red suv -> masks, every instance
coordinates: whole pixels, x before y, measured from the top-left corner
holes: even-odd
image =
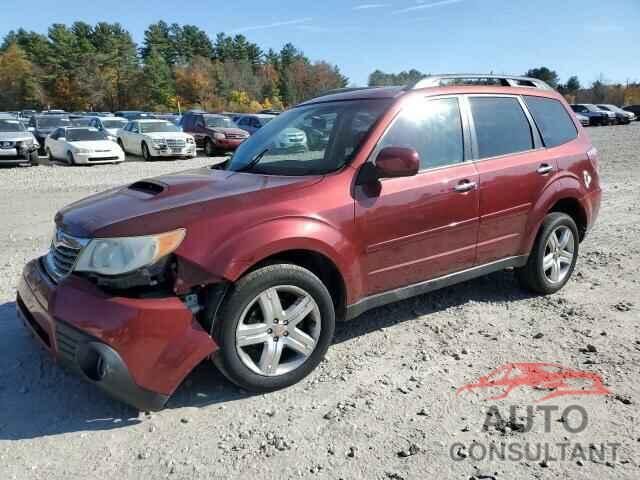
[[[410,87],[385,87],[334,92],[289,109],[240,145],[224,169],[204,168],[142,181],[81,200],[61,210],[55,217],[56,231],[49,254],[27,264],[18,290],[17,307],[24,322],[60,362],[122,400],[142,409],[160,409],[188,373],[202,360],[211,358],[231,381],[250,391],[270,391],[297,383],[317,366],[330,346],[336,320],[352,319],[368,309],[511,267],[524,287],[544,295],[558,291],[569,280],[577,260],[579,244],[597,217],[601,197],[596,151],[563,98],[539,80],[516,77],[437,76],[425,79]],[[277,141],[285,132],[311,124],[328,139],[318,148],[297,150],[277,149]]]

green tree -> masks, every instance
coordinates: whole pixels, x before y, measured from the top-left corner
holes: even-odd
[[[542,67],[530,69],[525,74],[525,76],[539,79],[549,84],[552,88],[556,88],[559,82],[559,78],[557,72],[548,68],[549,67],[542,66]]]
[[[0,109],[9,110],[38,107],[42,104],[41,90],[34,75],[34,68],[27,56],[26,52],[19,47],[17,43],[12,43],[6,47],[0,55]]]
[[[171,69],[163,55],[158,51],[151,49],[145,61],[143,72],[143,80],[144,88],[150,106],[156,109],[167,109],[171,99],[175,94],[175,88]]]

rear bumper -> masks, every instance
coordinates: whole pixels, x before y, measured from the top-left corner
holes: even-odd
[[[162,408],[183,379],[198,363],[217,350],[217,346],[193,317],[191,313],[177,297],[154,299],[133,299],[108,296],[84,279],[70,276],[56,285],[43,270],[38,259],[26,265],[18,289],[18,312],[25,325],[51,354],[58,363],[122,401],[142,410],[156,410]]]
[[[587,217],[587,232],[592,228],[596,221],[598,217],[600,209],[602,195],[602,191],[599,187],[598,189],[591,192],[584,196],[580,201],[586,213]]]

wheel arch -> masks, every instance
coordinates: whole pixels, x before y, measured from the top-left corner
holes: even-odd
[[[546,215],[552,212],[560,212],[565,213],[572,217],[578,227],[581,242],[584,238],[589,226],[589,215],[581,201],[585,194],[584,187],[574,175],[564,175],[548,185],[543,191],[530,213],[521,253],[528,254],[531,250],[539,232]]]

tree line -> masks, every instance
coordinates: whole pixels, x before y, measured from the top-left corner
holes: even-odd
[[[563,83],[556,71],[544,66],[528,70],[523,76],[537,78],[544,81],[564,95],[567,100],[572,103],[615,104],[615,105],[640,104],[640,83],[629,83],[625,85],[607,82],[602,75],[588,87],[583,87],[577,75],[571,76]],[[409,85],[429,75],[418,70],[413,69],[395,74],[376,70],[369,75],[369,86]]]
[[[147,27],[140,47],[135,43],[130,33],[119,24],[103,22],[93,25],[78,21],[70,25],[52,24],[46,35],[21,29],[8,32],[0,46],[0,110],[16,110],[26,108],[63,108],[73,111],[81,110],[108,111],[135,109],[158,111],[173,111],[195,107],[209,110],[252,111],[292,105],[330,89],[345,87],[349,81],[335,65],[322,61],[313,62],[299,49],[288,42],[280,51],[263,49],[242,35],[231,36],[221,32],[213,39],[195,25],[170,24],[161,21]]]

